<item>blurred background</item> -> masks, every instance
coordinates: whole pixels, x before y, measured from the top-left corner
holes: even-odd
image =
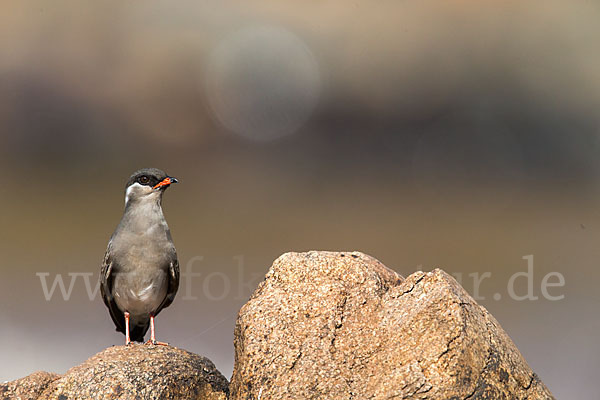
[[[600,256],[600,51],[600,4],[588,1],[324,1],[320,2],[114,1],[87,3],[64,1],[3,2],[0,6],[0,211],[0,381],[16,379],[40,369],[62,373],[109,345],[123,344],[99,295],[92,296],[106,244],[122,214],[125,182],[132,171],[145,166],[161,167],[182,182],[166,193],[163,205],[178,251],[184,279],[174,304],[157,317],[158,339],[209,357],[228,378],[233,368],[233,329],[236,314],[276,258],[286,251],[361,250],[404,275],[440,267],[462,278],[462,283],[499,321],[537,373],[558,398],[593,398],[600,369],[598,263]],[[535,256],[531,276],[514,279],[514,292],[523,296],[531,286],[535,300],[510,297],[507,286],[514,274],[527,271],[527,255]],[[549,288],[550,300],[540,289],[546,275],[554,271],[564,276],[564,285]],[[488,274],[477,288],[472,279]],[[63,279],[65,294],[55,279]]]

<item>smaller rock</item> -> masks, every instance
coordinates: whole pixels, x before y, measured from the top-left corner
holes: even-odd
[[[229,384],[227,380],[207,358],[171,346],[153,346],[141,344],[132,344],[128,346],[117,346],[109,348],[97,354],[78,366],[72,368],[61,377],[53,381],[43,392],[39,399],[68,400],[99,398],[106,399],[190,399],[226,400],[229,392]]]
[[[38,397],[49,384],[59,378],[61,375],[42,371],[38,371],[23,378],[10,382],[0,384],[0,399],[36,400]]]

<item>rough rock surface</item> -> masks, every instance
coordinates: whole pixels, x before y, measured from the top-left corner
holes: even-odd
[[[129,346],[117,346],[109,348],[97,354],[78,366],[72,368],[59,378],[55,376],[39,396],[23,397],[30,399],[55,399],[59,400],[92,399],[100,398],[105,399],[197,399],[226,400],[228,393],[228,382],[209,359],[171,346],[151,346],[140,344],[133,344]],[[23,387],[21,382],[32,376],[8,384]],[[7,398],[16,398],[9,394]]]
[[[428,273],[417,272],[404,279],[373,258],[358,252],[310,252],[306,253],[287,253],[277,259],[249,301],[240,309],[235,330],[235,363],[231,386],[231,399],[553,399],[550,392],[532,371],[511,340],[491,315],[474,301],[452,277],[438,269]]]
[[[60,377],[60,375],[41,371],[39,371],[20,379],[8,383],[0,384],[0,399],[35,400],[49,384]]]

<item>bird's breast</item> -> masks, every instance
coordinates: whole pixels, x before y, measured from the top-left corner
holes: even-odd
[[[151,314],[154,314],[167,295],[168,283],[168,279],[167,272],[160,268],[139,268],[126,271],[118,272],[114,278],[113,295],[116,302],[120,309],[128,312],[133,316],[146,317]]]
[[[174,252],[173,246],[164,233],[152,231],[148,234],[137,232],[122,232],[114,252],[117,263],[114,273],[113,295],[117,304],[122,311],[126,311],[134,316],[145,317],[156,312],[166,297],[168,289],[169,268]]]

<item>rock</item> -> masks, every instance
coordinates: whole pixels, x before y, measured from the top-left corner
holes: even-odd
[[[49,384],[60,377],[60,375],[41,371],[39,371],[20,379],[8,383],[0,384],[0,399],[35,400]]]
[[[20,399],[45,399],[67,400],[99,398],[106,399],[200,399],[223,400],[228,398],[228,382],[209,359],[171,346],[151,346],[140,344],[133,344],[129,346],[117,346],[109,348],[93,356],[82,364],[71,369],[61,376],[45,373],[37,373],[0,387],[0,394],[7,399],[19,398],[19,394],[31,390],[31,394]]]
[[[240,310],[235,329],[235,363],[231,386],[231,399],[390,399],[553,399],[552,395],[527,364],[513,343],[496,321],[483,307],[478,305],[452,277],[438,269],[428,273],[417,272],[404,279],[373,258],[358,252],[314,252],[288,253],[277,259],[251,298]]]

